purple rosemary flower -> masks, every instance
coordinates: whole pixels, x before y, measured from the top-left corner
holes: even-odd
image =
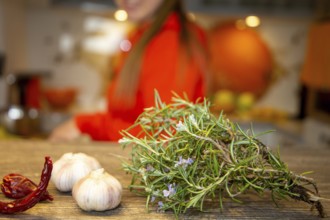
[[[152,165],[148,164],[146,168],[147,173],[148,172],[150,172],[154,171],[154,167]]]
[[[191,158],[185,159],[182,158],[182,156],[179,156],[179,161],[176,162],[175,167],[181,166],[185,169],[188,165],[190,165],[195,161]]]
[[[170,197],[176,193],[175,184],[168,184],[168,190],[163,190],[163,193],[164,197]]]
[[[179,121],[179,122],[176,126],[176,130],[179,132],[186,131],[187,129],[187,127],[181,122],[183,121]]]

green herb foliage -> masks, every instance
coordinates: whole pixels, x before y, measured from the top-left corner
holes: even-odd
[[[261,195],[266,190],[270,190],[275,203],[279,199],[290,197],[310,203],[318,209],[320,215],[324,216],[322,205],[318,200],[316,185],[312,179],[292,173],[281,160],[278,153],[274,153],[257,139],[257,135],[251,130],[245,132],[236,124],[227,119],[225,115],[221,114],[217,117],[210,112],[210,105],[208,101],[192,103],[186,97],[182,98],[174,94],[172,103],[168,104],[162,102],[156,91],[155,100],[155,106],[146,109],[139,117],[134,125],[126,130],[122,131],[123,138],[119,141],[124,147],[128,145],[132,146],[132,155],[130,163],[124,163],[124,169],[132,175],[131,190],[147,197],[146,206],[152,205],[157,207],[159,211],[172,210],[177,216],[193,207],[202,210],[206,200],[212,200],[218,202],[221,209],[223,205],[223,199],[227,197],[239,202],[239,195],[252,189]],[[137,126],[142,131],[134,137],[129,131]],[[315,192],[306,189],[303,185],[313,185]]]

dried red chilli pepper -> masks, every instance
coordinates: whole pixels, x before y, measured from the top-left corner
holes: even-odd
[[[28,178],[20,174],[11,173],[3,177],[3,181],[1,185],[1,190],[6,197],[14,199],[18,199],[22,198],[26,196],[32,192],[37,189],[37,184]],[[52,201],[53,197],[46,191],[43,196],[42,195],[41,201],[48,200]]]
[[[44,167],[42,171],[39,185],[38,185],[36,190],[32,192],[25,197],[11,202],[0,202],[0,213],[5,214],[10,214],[24,211],[32,207],[39,202],[42,197],[46,191],[51,175],[53,164],[51,158],[47,156],[45,159]]]

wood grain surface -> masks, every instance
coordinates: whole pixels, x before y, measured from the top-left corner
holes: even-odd
[[[6,215],[0,214],[0,219],[106,219],[175,219],[175,215],[171,212],[159,213],[155,209],[147,211],[145,205],[145,198],[136,195],[130,192],[127,188],[132,177],[122,170],[121,159],[129,157],[129,149],[123,150],[117,143],[84,143],[56,144],[43,141],[24,140],[6,141],[0,141],[0,177],[10,173],[18,173],[27,176],[38,184],[45,156],[50,155],[54,162],[61,157],[64,153],[71,152],[84,152],[98,159],[107,172],[108,172],[117,178],[122,184],[124,188],[121,205],[113,210],[102,212],[86,212],[81,210],[75,203],[70,193],[62,193],[57,191],[53,183],[49,184],[48,190],[54,197],[54,201],[50,202],[42,202],[30,209],[24,212],[11,215]],[[298,202],[291,199],[279,201],[277,207],[272,201],[268,191],[261,198],[252,192],[239,197],[243,202],[243,204],[233,202],[229,199],[224,200],[224,210],[220,212],[217,204],[210,204],[206,206],[206,212],[201,212],[197,210],[190,210],[185,214],[178,217],[181,219],[320,219],[317,215],[316,211],[310,211],[310,206],[302,202]],[[317,182],[321,196],[330,199],[330,150],[295,147],[290,146],[286,148],[282,147],[280,150],[282,160],[288,164],[290,170],[294,172],[299,173],[306,171],[315,171],[308,176],[311,177]],[[323,204],[327,213],[330,214],[330,200],[324,200]],[[10,201],[1,194],[0,195],[1,201]]]

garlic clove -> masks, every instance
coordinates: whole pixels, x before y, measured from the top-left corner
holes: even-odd
[[[67,192],[71,191],[74,184],[79,180],[88,174],[93,170],[98,169],[101,167],[100,163],[94,158],[83,153],[66,153],[58,160],[54,163],[53,168],[51,180],[55,185],[58,190],[62,192]]]
[[[86,211],[102,211],[109,210],[115,208],[119,205],[121,201],[122,187],[119,181],[114,177],[106,172],[101,168],[93,171],[83,178],[78,181],[74,186],[72,192],[73,197],[76,202],[80,208]]]

